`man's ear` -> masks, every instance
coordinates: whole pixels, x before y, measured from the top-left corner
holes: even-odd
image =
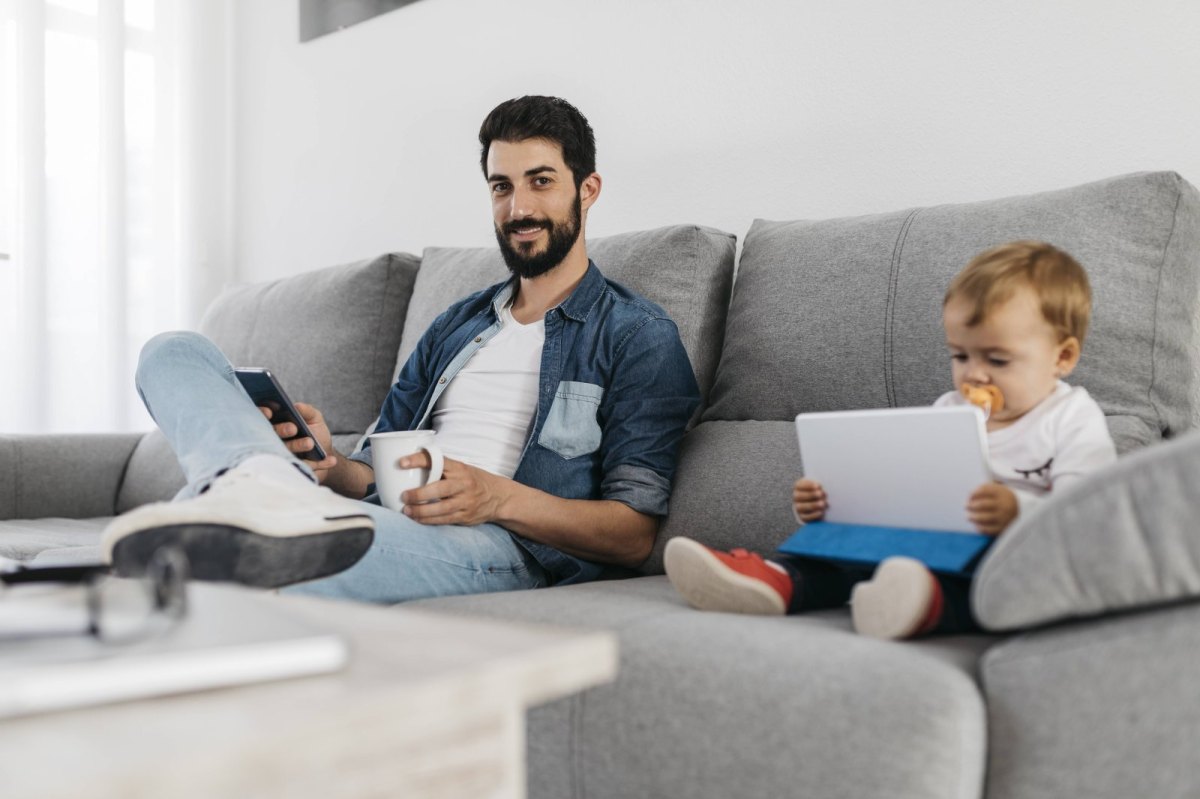
[[[579,187],[580,202],[583,210],[587,210],[598,198],[601,192],[602,184],[601,176],[597,173],[593,172],[584,179]]]
[[[1069,375],[1077,365],[1081,356],[1081,344],[1075,336],[1069,336],[1060,343],[1058,356],[1056,364],[1056,370],[1058,377],[1063,378]]]

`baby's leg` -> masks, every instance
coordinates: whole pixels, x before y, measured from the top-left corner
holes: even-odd
[[[778,554],[769,559],[743,549],[723,552],[711,549],[691,539],[677,537],[668,542],[664,555],[665,570],[674,587],[692,606],[702,610],[760,615],[780,615],[844,605],[855,582],[870,577],[867,571],[848,571],[833,565],[807,559]]]
[[[849,601],[853,587],[858,583],[871,578],[870,568],[854,568],[799,556],[776,553],[770,560],[788,571],[793,589],[787,612],[791,614],[807,611],[842,607]]]
[[[856,586],[852,593],[852,615],[855,628],[861,634],[884,639],[906,639],[933,633],[948,634],[975,632],[980,629],[971,612],[969,603],[970,577],[933,574],[922,562],[906,557],[891,557],[882,562],[869,580]]]
[[[957,634],[982,632],[982,629],[971,611],[969,598],[972,578],[968,576],[934,574],[943,592],[943,608],[941,617],[932,632],[939,634]]]

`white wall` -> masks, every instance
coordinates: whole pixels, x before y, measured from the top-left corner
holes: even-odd
[[[559,94],[579,106],[596,129],[603,196],[589,218],[589,234],[594,236],[687,221],[744,234],[754,217],[782,219],[860,214],[1063,187],[1129,171],[1171,169],[1200,184],[1200,3],[1167,0],[981,3],[873,0],[425,0],[304,45],[298,42],[297,0],[250,0],[236,4],[236,252],[239,277],[253,281],[394,250],[420,251],[427,245],[494,245],[486,189],[478,167],[477,128],[498,101],[526,93]]]

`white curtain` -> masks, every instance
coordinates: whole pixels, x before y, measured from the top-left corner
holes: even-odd
[[[140,344],[160,330],[196,326],[200,309],[228,274],[212,265],[215,257],[227,268],[230,239],[229,96],[228,5],[219,0],[0,0],[0,433],[145,430],[151,424],[133,389],[133,373]]]

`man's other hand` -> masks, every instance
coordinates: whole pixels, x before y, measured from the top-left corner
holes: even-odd
[[[510,481],[489,472],[449,458],[445,458],[442,479],[422,487],[402,492],[401,499],[404,504],[403,512],[421,524],[472,526],[493,521],[499,517],[506,488]],[[400,459],[400,468],[431,468],[428,453],[418,452]]]

